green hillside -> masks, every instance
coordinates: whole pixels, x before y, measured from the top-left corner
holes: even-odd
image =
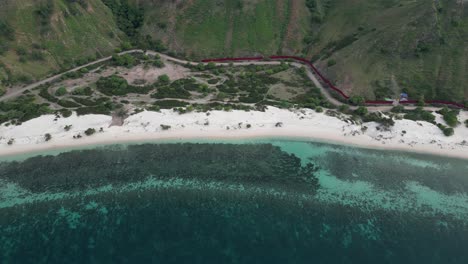
[[[325,14],[321,22],[314,22],[314,28],[307,51],[310,57],[314,58],[329,77],[350,94],[364,95],[370,99],[396,96],[402,91],[408,92],[413,99],[423,95],[428,99],[459,100],[468,99],[468,4],[464,1],[442,0],[438,1],[430,0],[408,1],[392,0],[364,0],[342,1],[330,1],[329,8],[324,8]]]
[[[162,49],[160,42],[167,47],[167,52],[191,59],[211,57],[284,54],[303,56],[313,60],[329,78],[351,95],[362,95],[369,99],[395,98],[404,90],[414,99],[420,98],[462,101],[468,98],[468,3],[463,0],[242,0],[202,0],[180,1],[156,0],[7,0],[0,10],[0,77],[24,81],[46,75],[51,72],[66,68],[103,54],[108,54],[128,40],[136,46],[151,49]],[[47,10],[48,3],[53,3],[53,10]]]
[[[24,82],[34,79],[41,78],[54,71],[59,71],[111,53],[115,47],[119,46],[121,39],[124,35],[118,30],[111,11],[99,0],[6,0],[0,9],[0,40],[2,44],[0,48],[0,78],[9,83]]]
[[[144,8],[147,14],[142,31],[156,38],[161,39],[172,51],[183,52],[186,56],[198,58],[206,56],[237,56],[257,54],[273,54],[282,53],[295,54],[300,53],[303,47],[302,41],[310,28],[310,17],[304,0],[257,0],[253,1],[231,0],[212,1],[208,0],[199,0],[195,1],[138,1]]]

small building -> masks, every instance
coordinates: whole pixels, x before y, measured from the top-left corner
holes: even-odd
[[[400,96],[400,101],[408,101],[408,100],[409,97],[407,93],[401,93]]]

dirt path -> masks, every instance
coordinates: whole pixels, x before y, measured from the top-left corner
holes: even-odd
[[[86,67],[90,66],[110,60],[113,56],[109,56],[75,68],[60,74],[55,75],[48,78],[17,89],[9,89],[5,95],[0,98],[0,102],[16,97],[22,94],[24,91],[33,89],[39,86],[55,80],[70,72],[74,72]],[[305,67],[307,75],[314,85],[320,89],[322,93],[327,99],[331,103],[337,107],[346,104],[336,99],[330,94],[329,90],[322,85],[310,67],[306,67],[304,64],[296,62],[292,62],[291,65],[295,67]],[[259,65],[280,65],[282,60],[254,60],[248,61],[221,62],[215,62],[215,65],[220,66],[226,66],[231,64],[236,66]],[[118,53],[120,55],[135,53],[144,53],[148,55],[158,55],[162,58],[170,61],[182,64],[196,65],[202,62],[192,62],[181,59],[174,58],[167,55],[152,51],[145,51],[136,49]],[[387,105],[383,106],[367,106],[367,108],[370,112],[387,111],[391,110],[394,107],[391,105]],[[439,108],[434,107],[424,107],[425,110],[434,111]],[[412,109],[417,108],[414,106],[404,105],[408,109]],[[356,106],[351,106],[349,107],[352,111],[357,108]]]

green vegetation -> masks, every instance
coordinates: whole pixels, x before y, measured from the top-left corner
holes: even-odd
[[[89,87],[86,87],[84,88],[81,87],[76,89],[72,92],[73,95],[84,96],[89,96],[93,94],[93,90]]]
[[[148,86],[142,87],[129,85],[125,79],[117,75],[113,75],[108,77],[102,77],[97,81],[96,85],[98,90],[104,94],[110,96],[114,95],[119,96],[125,95],[130,93],[145,94],[149,93],[153,88],[152,86]]]
[[[4,54],[5,52],[9,50],[10,46],[10,42],[14,40],[15,38],[15,31],[13,27],[6,21],[2,20],[4,19],[0,19],[0,55]]]
[[[458,117],[459,111],[457,110],[449,110],[446,106],[439,111],[437,112],[442,115],[444,120],[448,126],[453,127],[459,126],[457,125],[459,124]]]
[[[144,14],[143,9],[134,6],[130,4],[128,0],[101,0],[111,10],[115,17],[117,22],[118,27],[130,37],[134,37],[138,34],[138,30],[143,24]]]
[[[441,125],[440,123],[436,125],[441,129],[445,136],[449,137],[450,136],[454,135],[454,129],[450,127],[447,127],[442,124]]]
[[[421,107],[419,107],[412,111],[408,111],[404,116],[405,119],[407,119],[415,121],[424,121],[435,124],[435,117],[431,112],[423,110]]]
[[[364,105],[365,101],[365,98],[361,96],[352,96],[351,98],[350,96],[349,102],[354,105],[359,106],[360,106]]]
[[[172,126],[161,124],[160,126],[162,130],[169,130],[171,127]]]
[[[44,136],[44,138],[46,142],[51,140],[52,138],[51,134],[50,133],[46,133]]]
[[[11,122],[13,124],[18,124],[40,116],[45,114],[49,114],[52,112],[48,106],[48,104],[39,104],[35,103],[35,97],[31,95],[27,95],[25,96],[21,96],[14,100],[5,102],[0,102],[0,124],[7,122]]]
[[[354,112],[356,115],[360,116],[364,116],[368,114],[368,110],[367,108],[363,106],[359,106]]]
[[[466,127],[468,128],[468,119],[466,121],[465,119],[465,123],[464,121]]]
[[[145,22],[141,29],[142,34],[147,34],[156,39],[164,39],[166,45],[171,50],[199,58],[209,56],[234,56],[258,53],[271,54],[282,53],[283,49],[296,54],[300,53],[303,47],[302,42],[305,33],[310,27],[308,19],[309,15],[307,10],[301,6],[303,2],[298,2],[293,12],[290,1],[280,0],[274,3],[269,0],[248,1],[244,0],[229,1],[225,0],[220,1],[201,0],[197,1],[184,1],[179,3],[176,9],[170,1],[139,1],[145,10]],[[168,19],[172,17],[176,19],[175,23]],[[167,34],[171,34],[172,38],[166,38]],[[183,43],[182,47],[177,43]]]
[[[67,94],[68,93],[66,88],[64,87],[60,87],[60,88],[56,90],[55,95],[56,96],[63,96]]]
[[[10,71],[9,84],[24,82],[25,77],[34,80],[41,79],[50,74],[68,69],[75,65],[82,64],[100,57],[110,55],[114,48],[118,46],[124,37],[117,27],[112,15],[100,0],[80,0],[76,1],[64,0],[23,0],[19,1],[10,1],[1,5],[0,12],[0,61],[4,62],[6,68]]]
[[[90,136],[96,133],[96,130],[93,128],[88,128],[88,129],[84,131],[84,132],[86,136]]]
[[[128,68],[133,67],[136,63],[137,62],[134,56],[127,54],[122,55],[114,54],[112,57],[112,59],[113,65],[118,66],[123,66]]]

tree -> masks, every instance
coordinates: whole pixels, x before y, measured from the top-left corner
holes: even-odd
[[[66,88],[62,86],[63,87],[58,88],[55,93],[55,96],[62,96],[67,94],[67,90]]]

